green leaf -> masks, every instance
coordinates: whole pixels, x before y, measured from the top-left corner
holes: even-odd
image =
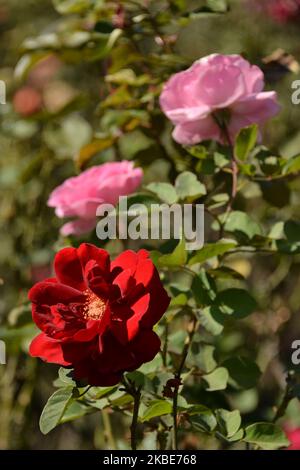
[[[209,269],[208,272],[213,278],[220,279],[234,279],[243,280],[245,279],[243,275],[235,270],[226,266],[221,266],[221,267],[214,269]]]
[[[241,425],[241,418],[240,413],[238,410],[230,411],[223,409],[220,409],[216,410],[216,417],[222,434],[227,437],[230,438],[235,435],[238,431]]]
[[[272,450],[288,446],[289,442],[283,430],[278,426],[272,423],[268,423],[260,422],[261,423],[256,423],[249,426],[245,429],[245,434],[244,441],[258,446],[263,449],[268,450]]]
[[[87,397],[93,400],[97,400],[103,397],[106,397],[118,391],[118,386],[111,386],[109,387],[93,387],[86,393],[86,397]]]
[[[84,11],[92,6],[93,2],[92,0],[53,0],[54,6],[59,13],[62,14],[80,13]]]
[[[236,242],[232,243],[218,242],[220,243],[213,243],[205,245],[203,248],[198,251],[197,252],[190,260],[188,264],[191,265],[198,263],[202,263],[211,258],[214,257],[222,255],[228,251],[236,246]]]
[[[191,345],[188,357],[188,362],[190,362],[197,367],[207,373],[209,373],[215,369],[217,365],[214,356],[215,347],[211,345],[205,344],[199,342],[193,341],[192,345]]]
[[[226,0],[207,0],[206,2],[208,7],[213,11],[219,13],[225,13],[227,10],[228,9]]]
[[[60,423],[63,423],[73,421],[95,411],[93,408],[77,401],[73,401],[75,402],[71,402],[64,413],[62,419],[61,417]]]
[[[143,386],[145,383],[145,376],[142,372],[138,371],[134,371],[126,374],[126,378],[127,378],[131,381],[137,386]]]
[[[175,183],[175,187],[178,195],[182,200],[187,200],[190,202],[206,194],[206,189],[204,185],[198,181],[197,176],[191,172],[185,171],[178,176]]]
[[[162,370],[163,366],[163,361],[161,355],[157,355],[152,361],[145,363],[139,368],[139,372],[140,371],[145,375],[157,374],[157,371]]]
[[[197,311],[197,315],[200,321],[202,326],[210,333],[215,336],[220,335],[224,329],[225,317],[216,306],[212,306],[202,309],[204,310]]]
[[[237,238],[246,238],[250,240],[256,235],[263,235],[260,226],[254,221],[245,213],[240,211],[233,211],[229,216],[226,222],[224,227],[226,231],[234,233]]]
[[[59,378],[63,383],[74,387],[76,386],[76,382],[73,378],[73,370],[71,369],[67,369],[63,367],[60,367],[59,372],[58,371]]]
[[[205,381],[207,383],[206,390],[209,391],[215,391],[227,389],[226,388],[229,376],[228,373],[227,369],[223,367],[219,367],[209,374],[201,376]]]
[[[76,164],[79,169],[83,168],[91,159],[93,157],[97,154],[111,147],[114,143],[115,138],[109,137],[103,137],[102,139],[98,138],[93,140],[87,144],[83,146],[75,157]]]
[[[183,293],[181,293],[176,296],[177,297],[172,298],[170,305],[170,307],[181,307],[187,304],[188,299],[186,295]]]
[[[236,388],[241,389],[249,389],[256,386],[261,374],[261,372],[259,368],[255,362],[247,358],[238,356],[239,357],[233,357],[226,360],[221,365],[228,370],[230,378],[229,383]]]
[[[248,176],[254,176],[257,170],[256,171],[256,166],[252,164],[243,163],[239,163],[238,167],[241,174]]]
[[[156,182],[149,184],[147,187],[148,190],[157,195],[160,200],[168,204],[173,204],[177,202],[178,200],[178,196],[175,189],[172,185],[168,183],[163,183]]]
[[[233,436],[229,437],[226,438],[226,440],[230,442],[234,442],[242,440],[244,435],[244,431],[243,429],[239,429]]]
[[[280,238],[276,240],[275,246],[279,252],[283,253],[292,254],[296,254],[300,252],[300,222],[293,220],[289,220],[282,225],[284,226],[278,226],[278,230],[272,230],[273,238]],[[281,239],[285,234],[286,239]],[[275,236],[273,235],[275,231]]]
[[[287,221],[284,225],[284,233],[287,239],[290,243],[299,243],[300,241],[300,222],[291,220]]]
[[[187,409],[186,412],[189,416],[189,419],[194,429],[202,431],[211,432],[216,428],[217,422],[215,417],[212,411],[208,408],[202,405],[193,405]]]
[[[199,159],[201,160],[206,158],[208,154],[208,151],[205,146],[199,145],[194,145],[196,146],[186,147],[185,147],[188,153],[194,157]]]
[[[241,130],[238,135],[235,142],[234,151],[235,155],[239,160],[243,161],[247,160],[248,156],[255,146],[258,136],[258,126],[255,124]]]
[[[257,307],[257,303],[253,298],[246,290],[235,288],[231,288],[223,291],[218,294],[215,301],[220,309],[224,314],[230,315],[237,319],[241,319],[251,314]]]
[[[282,169],[282,159],[276,155],[268,149],[264,147],[262,147],[255,155],[255,157],[259,163],[260,168],[263,173],[268,176],[278,174],[280,174]]]
[[[60,423],[63,416],[67,408],[70,404],[72,400],[73,392],[73,387],[68,387],[57,390],[48,400],[42,412],[39,423],[41,432],[45,434],[49,433],[53,429]]]
[[[298,173],[300,170],[300,155],[296,155],[288,160],[287,161],[284,166],[282,171],[284,175],[286,175],[294,173]]]
[[[158,259],[158,264],[163,267],[177,267],[185,265],[187,261],[187,253],[184,239],[181,239],[175,249],[171,254],[167,254],[162,256]]]
[[[142,422],[148,421],[153,418],[169,414],[172,412],[172,404],[169,402],[165,400],[154,400],[149,403],[146,411],[143,415],[141,419]]]
[[[194,277],[191,288],[193,295],[197,305],[202,306],[206,306],[211,304],[215,300],[216,296],[216,285],[214,280],[205,270],[201,269],[199,273]]]
[[[291,190],[289,186],[286,181],[282,180],[274,180],[269,182],[261,184],[261,189],[263,196],[264,200],[268,202],[271,205],[280,208],[290,205],[291,194]]]
[[[46,143],[51,150],[53,150],[56,155],[61,158],[73,158],[80,152],[81,148],[88,144],[90,142],[92,135],[92,130],[90,124],[83,118],[77,115],[71,115],[58,122],[49,122],[44,130],[44,138]]]
[[[220,193],[213,196],[211,198],[212,203],[209,204],[209,209],[212,210],[219,208],[223,206],[228,202],[230,198],[228,194],[226,193]],[[216,219],[215,222],[217,222]]]

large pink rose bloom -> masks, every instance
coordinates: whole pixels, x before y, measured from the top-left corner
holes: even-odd
[[[216,122],[216,117],[220,122],[226,115],[226,121],[229,137],[233,141],[239,131],[244,127],[256,123],[261,127],[268,119],[276,114],[279,110],[275,91],[263,92],[264,84],[264,78],[263,73],[257,66],[253,66],[239,55],[229,55],[213,54],[197,61],[188,69],[172,76],[165,85],[160,97],[160,104],[163,111],[175,126],[173,137],[178,143],[186,145],[193,145],[205,140],[213,139],[222,143],[227,143],[223,133]]]
[[[55,208],[55,214],[60,218],[71,217],[76,219],[65,224],[61,229],[61,233],[66,236],[73,234],[78,235],[89,232],[96,226],[96,211],[98,206],[104,203],[115,205],[117,204],[119,196],[124,196],[133,193],[141,183],[143,175],[142,168],[133,168],[133,163],[128,161],[120,162],[109,162],[99,166],[95,166],[83,172],[78,176],[67,179],[64,183],[56,188],[51,194],[48,201],[48,206]]]

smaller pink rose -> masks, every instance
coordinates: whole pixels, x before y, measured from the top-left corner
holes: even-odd
[[[48,206],[55,208],[55,213],[59,218],[70,217],[75,218],[74,220],[65,224],[61,229],[61,232],[65,237],[71,234],[78,235],[91,231],[96,225],[96,211],[99,205],[106,203],[116,205],[120,196],[125,196],[134,192],[141,183],[143,175],[142,168],[134,168],[133,163],[128,161],[110,162],[97,166],[92,167],[83,172],[78,176],[69,178],[52,192],[48,200]]]
[[[278,23],[287,23],[299,19],[300,13],[300,0],[247,0],[247,3],[250,8],[255,10],[261,13],[267,14],[270,18]]]
[[[204,140],[214,140],[228,144],[228,140],[218,123],[225,120],[229,137],[232,142],[242,128],[255,123],[261,128],[265,122],[280,111],[275,91],[264,92],[264,79],[263,72],[256,66],[251,64],[239,55],[229,55],[213,54],[196,61],[189,69],[172,76],[165,85],[160,97],[160,104],[163,111],[175,126],[173,137],[177,142],[186,145],[195,145]]]
[[[300,4],[299,0],[268,0],[266,3],[266,8],[267,12],[271,18],[280,23],[286,23],[290,21],[295,20],[300,14]]]

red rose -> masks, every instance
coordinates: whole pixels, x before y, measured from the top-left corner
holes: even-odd
[[[90,385],[105,386],[117,384],[125,371],[135,370],[145,362],[151,361],[160,350],[160,340],[152,330],[168,307],[170,300],[162,285],[157,271],[145,250],[137,252],[125,251],[111,263],[108,252],[90,244],[83,244],[78,248],[66,248],[57,253],[54,263],[56,277],[38,283],[29,291],[29,298],[32,302],[32,311],[33,319],[42,332],[30,344],[30,355],[39,357],[45,361],[73,367],[75,379],[86,379]]]

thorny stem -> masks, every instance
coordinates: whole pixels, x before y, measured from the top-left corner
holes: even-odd
[[[80,398],[84,396],[84,395],[94,386],[90,385],[80,394],[79,394],[77,398]]]
[[[178,387],[175,387],[173,398],[172,417],[173,415],[173,443],[172,441],[173,450],[178,450],[178,415],[177,417],[178,411]]]
[[[138,416],[139,408],[140,404],[141,392],[140,386],[136,391],[135,395],[134,396],[134,406],[132,422],[131,427],[131,446],[132,450],[136,450],[137,446],[136,432],[137,430]]]
[[[173,415],[173,437],[172,441],[173,446],[173,450],[178,450],[178,392],[180,384],[182,372],[184,368],[186,359],[197,327],[197,321],[195,317],[194,317],[191,323],[189,330],[189,334],[184,346],[182,353],[182,356],[180,364],[175,375],[175,379],[179,380],[178,384],[175,388],[173,396],[172,417]]]
[[[232,209],[232,206],[236,197],[238,188],[238,163],[235,155],[232,141],[226,124],[223,120],[221,121],[217,115],[213,114],[213,118],[220,129],[222,133],[225,140],[229,147],[231,156],[231,160],[232,182],[232,187],[231,194],[226,210],[226,215],[225,220],[222,225],[222,231],[221,235],[223,235],[223,230],[228,216]]]
[[[164,345],[162,353],[163,364],[165,368],[167,364],[167,355],[168,345],[169,327],[168,322],[166,322],[165,329],[165,338]]]
[[[229,146],[231,155],[231,159],[232,179],[232,188],[231,195],[226,211],[227,214],[231,211],[233,203],[237,194],[238,184],[238,164],[235,156],[232,142],[226,125],[224,124],[222,128],[223,133]]]
[[[293,377],[292,373],[288,373],[286,380],[287,383],[284,395],[282,399],[281,403],[277,409],[277,410],[272,421],[274,423],[276,423],[279,418],[283,417],[285,413],[291,398],[293,398],[293,385],[294,385],[293,381]]]
[[[138,416],[141,397],[141,387],[135,387],[134,383],[130,382],[128,382],[124,379],[122,382],[124,386],[126,391],[134,398],[134,403],[132,420],[130,429],[131,433],[131,449],[136,451],[137,447],[137,432]]]

